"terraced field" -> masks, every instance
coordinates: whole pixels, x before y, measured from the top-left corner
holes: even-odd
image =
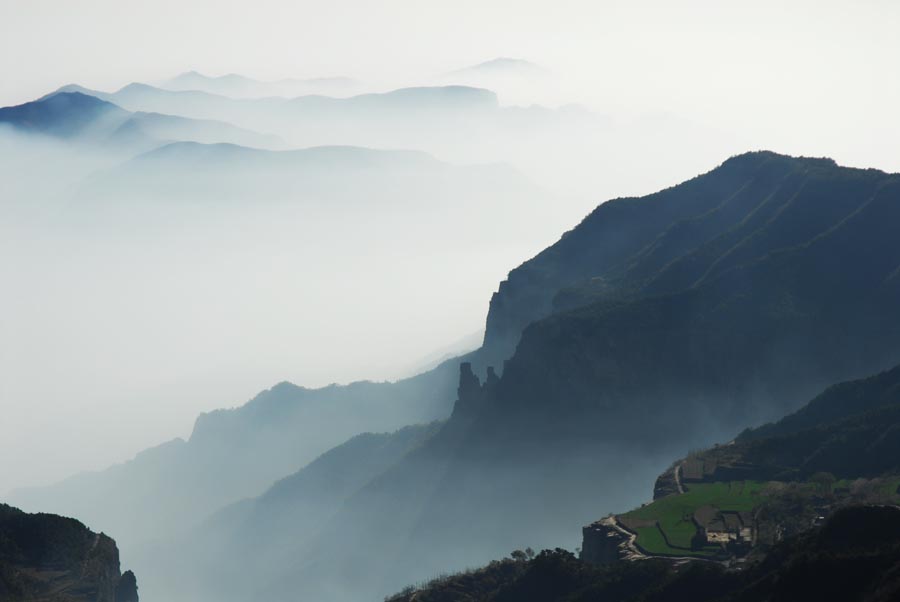
[[[698,550],[691,550],[691,541],[697,530],[693,518],[694,512],[704,506],[711,506],[725,512],[751,512],[761,501],[760,493],[766,483],[755,481],[737,481],[733,482],[700,483],[691,484],[683,494],[668,496],[619,517],[620,523],[637,534],[636,544],[648,554],[707,557],[715,556],[721,549],[717,546],[707,546]]]

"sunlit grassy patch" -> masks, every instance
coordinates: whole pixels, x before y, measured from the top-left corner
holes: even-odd
[[[754,481],[737,481],[732,482],[701,483],[689,485],[684,494],[664,497],[652,503],[623,515],[625,519],[633,519],[645,521],[654,521],[658,526],[646,526],[635,530],[638,536],[636,543],[647,552],[658,554],[690,555],[705,556],[715,554],[717,547],[711,546],[691,552],[691,541],[697,531],[693,521],[693,514],[699,508],[707,505],[715,507],[722,511],[750,511],[759,503],[760,492],[765,483]]]

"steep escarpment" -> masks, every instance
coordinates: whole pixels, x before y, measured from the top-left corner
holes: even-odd
[[[0,504],[0,599],[10,602],[49,600],[64,602],[137,602],[136,585],[133,573],[127,572],[128,578],[123,580],[120,571],[118,550],[114,541],[106,535],[93,533],[77,520],[46,514],[28,514],[8,505]]]
[[[797,159],[766,152],[750,153],[729,159],[717,169],[679,185],[647,197],[611,200],[601,205],[557,243],[512,271],[491,300],[484,345],[501,359],[512,351],[522,331],[532,322],[552,314],[604,300],[613,302],[628,298],[677,292],[691,288],[733,267],[765,257],[772,252],[805,243],[837,225],[870,199],[890,178],[881,172],[841,169],[828,159]]]
[[[895,176],[812,164],[807,174],[807,191],[840,180],[845,190],[858,183],[853,203],[840,196],[841,211],[834,210],[835,224],[802,242],[794,241],[716,274],[712,272],[682,291],[614,299],[606,298],[578,309],[560,313],[527,327],[514,357],[510,360],[498,388],[496,414],[507,417],[514,406],[520,416],[523,406],[560,415],[562,409],[599,411],[614,428],[608,435],[614,437],[623,420],[659,428],[681,419],[680,432],[701,428],[695,410],[707,411],[714,420],[738,424],[760,418],[767,409],[773,416],[834,380],[863,375],[891,365],[900,352],[896,344],[900,321],[894,309],[899,298],[895,279],[900,260],[900,246],[890,226],[900,220],[900,180]],[[823,210],[810,201],[807,212],[814,221]],[[819,199],[819,206],[832,207],[827,197]]]

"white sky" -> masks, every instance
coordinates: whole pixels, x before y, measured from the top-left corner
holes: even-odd
[[[845,164],[900,171],[900,76],[900,2],[888,0],[671,1],[533,0],[502,1],[351,0],[247,1],[204,0],[0,0],[0,106],[25,102],[69,82],[109,91],[132,81],[154,82],[191,69],[214,75],[235,72],[262,79],[290,77],[351,76],[377,90],[433,82],[436,75],[499,56],[524,58],[553,71],[552,85],[535,93],[533,99],[552,104],[579,103],[615,117],[644,112],[667,112],[747,141],[749,146],[796,154],[828,155]],[[134,396],[134,403],[158,403],[160,428],[117,448],[113,456],[92,455],[95,468],[171,436],[186,434],[199,407],[170,407],[158,399],[168,391],[165,382]],[[235,378],[233,397],[201,400],[204,408],[233,404],[291,374],[266,374],[267,382],[248,384],[230,371],[193,375],[198,391],[206,380]],[[459,338],[482,325],[460,324]],[[76,422],[78,404],[65,408]],[[15,401],[0,399],[0,411]],[[19,432],[23,443],[33,435]],[[486,312],[488,297],[478,302]]]

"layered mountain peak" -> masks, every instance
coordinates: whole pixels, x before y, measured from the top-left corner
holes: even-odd
[[[71,137],[86,132],[89,128],[97,126],[100,121],[111,122],[125,117],[128,113],[115,105],[79,91],[60,91],[42,99],[16,106],[0,109],[0,123],[5,123],[22,130],[60,137]]]

